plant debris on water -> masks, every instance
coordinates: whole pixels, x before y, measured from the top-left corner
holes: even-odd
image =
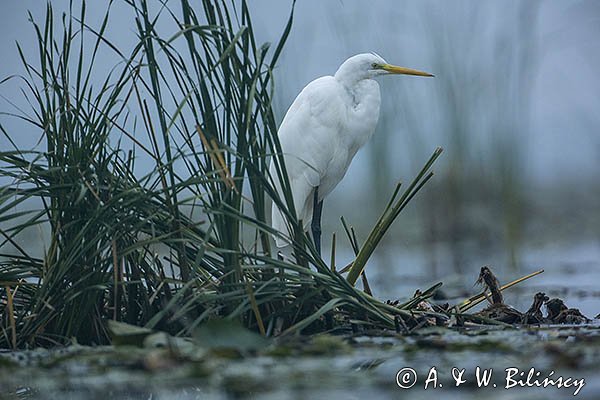
[[[138,42],[130,49],[118,48],[107,35],[113,1],[98,27],[89,26],[84,1],[57,20],[49,2],[43,23],[30,16],[37,39],[37,59],[29,59],[20,44],[18,50],[25,72],[19,78],[30,109],[10,113],[39,135],[39,141],[26,149],[16,145],[16,133],[0,125],[0,132],[14,148],[0,150],[0,378],[0,393],[11,398],[56,397],[72,390],[82,396],[101,394],[107,384],[125,397],[177,389],[182,397],[254,394],[299,388],[357,394],[362,390],[393,391],[396,371],[411,362],[417,369],[441,360],[438,349],[451,353],[450,362],[469,363],[475,352],[483,361],[500,353],[515,356],[518,364],[547,353],[540,366],[588,369],[597,378],[599,326],[563,300],[536,293],[530,310],[519,311],[505,303],[503,291],[542,272],[537,271],[502,286],[490,267],[482,267],[478,278],[485,290],[454,305],[431,300],[443,283],[415,292],[411,299],[381,301],[370,291],[366,266],[387,231],[433,175],[432,167],[443,151],[438,147],[407,187],[399,183],[362,245],[352,226],[341,220],[356,258],[343,269],[336,266],[335,235],[329,265],[322,257],[296,217],[272,109],[273,73],[293,22],[293,8],[278,42],[258,45],[246,1],[202,1],[194,7],[186,0],[167,2],[157,9],[144,0],[124,0],[133,9]],[[292,225],[292,255],[278,255],[271,247],[271,235],[283,235],[268,224],[266,208],[271,201],[277,205]],[[110,73],[98,73],[95,60],[107,51],[118,60]],[[168,38],[157,29],[159,22],[174,29]],[[474,313],[467,311],[485,300],[490,305]],[[269,174],[269,161],[275,162],[276,177]],[[30,235],[42,237],[33,247]],[[573,346],[565,346],[564,337],[572,338]],[[365,378],[355,389],[357,374]],[[360,278],[364,290],[355,287]]]

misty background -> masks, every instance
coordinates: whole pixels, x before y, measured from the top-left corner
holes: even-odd
[[[511,275],[543,267],[556,269],[535,284],[543,286],[564,285],[565,273],[576,274],[580,283],[590,285],[598,279],[600,254],[600,83],[600,3],[596,1],[415,1],[303,0],[296,3],[292,30],[275,73],[275,109],[279,122],[296,95],[310,80],[334,72],[347,57],[362,52],[376,52],[391,63],[435,73],[434,80],[414,77],[385,77],[379,80],[382,92],[381,116],[374,138],[357,155],[344,179],[325,202],[323,231],[324,251],[327,255],[332,231],[336,231],[343,261],[352,257],[339,219],[342,214],[356,229],[359,241],[364,240],[398,180],[408,183],[438,145],[446,150],[435,166],[436,175],[406,210],[376,253],[373,286],[391,297],[399,285],[456,279],[469,288],[482,264],[491,264]],[[27,10],[40,22],[45,15],[45,2],[37,0],[0,1],[0,79],[24,73],[14,41],[21,43],[27,59],[36,59],[36,34],[28,21]],[[289,1],[250,0],[255,30],[259,42],[275,41],[283,30],[292,5]],[[107,35],[117,46],[128,49],[136,42],[131,9],[121,1],[115,1]],[[31,112],[20,90],[23,81],[13,79],[0,84],[0,112]],[[2,113],[0,122],[20,148],[33,148],[41,135],[21,120]],[[93,26],[102,20],[107,2],[88,2],[88,22]],[[99,69],[108,71],[120,60],[107,55]],[[55,12],[68,9],[68,0],[53,0]],[[9,140],[0,135],[0,148],[10,149]],[[577,305],[585,312],[587,303],[582,298]],[[459,278],[467,273],[469,285]]]

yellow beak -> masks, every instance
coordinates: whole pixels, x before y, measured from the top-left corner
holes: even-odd
[[[397,66],[389,64],[384,64],[380,67],[386,71],[395,74],[400,74],[420,76],[430,77],[434,77],[434,75],[429,73],[413,69]]]

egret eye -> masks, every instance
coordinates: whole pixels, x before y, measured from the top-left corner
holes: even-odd
[[[378,67],[378,64],[376,63],[372,63],[371,66],[374,70],[375,69]]]

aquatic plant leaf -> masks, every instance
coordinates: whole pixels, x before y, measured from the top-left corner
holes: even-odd
[[[132,345],[140,347],[143,347],[145,338],[153,333],[153,330],[117,321],[109,320],[107,324],[111,339],[113,344],[118,346],[121,345]]]
[[[261,350],[270,344],[270,340],[260,335],[245,328],[240,322],[226,319],[215,319],[207,322],[202,325],[194,332],[193,339],[194,343],[199,346],[211,349],[228,350],[236,350],[242,352]]]

